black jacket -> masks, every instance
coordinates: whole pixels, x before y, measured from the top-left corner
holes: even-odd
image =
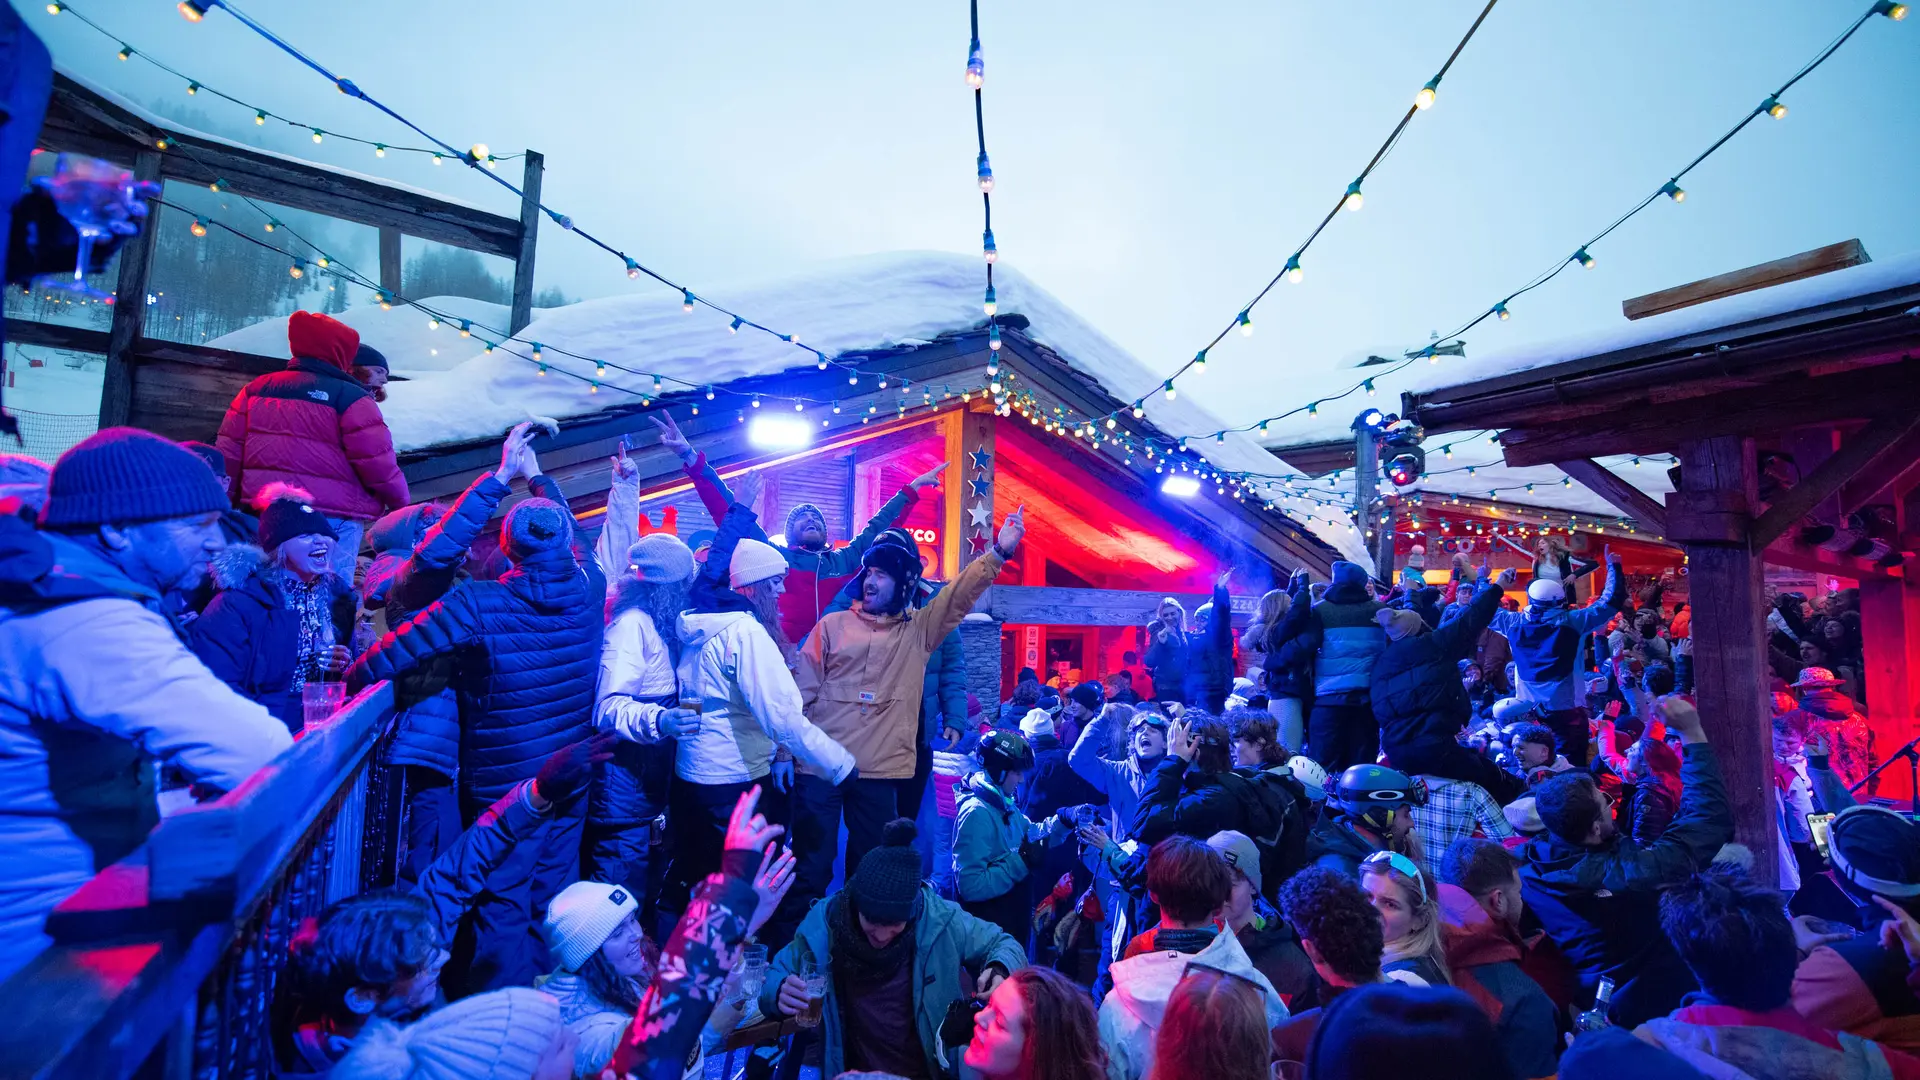
[[[1219,831],[1231,829],[1244,831],[1242,803],[1226,786],[1220,776],[1191,768],[1185,760],[1170,754],[1148,776],[1133,822],[1133,836],[1146,848],[1172,835],[1184,835],[1204,840]]]
[[[1524,902],[1581,976],[1583,987],[1590,992],[1601,976],[1612,978],[1616,985],[1611,1012],[1615,1024],[1628,1028],[1672,1011],[1698,986],[1659,927],[1659,892],[1706,867],[1734,832],[1724,781],[1712,746],[1701,743],[1684,746],[1681,772],[1683,793],[1678,815],[1658,841],[1645,847],[1623,836],[1598,849],[1575,846],[1545,832],[1520,848]]]
[[[1106,805],[1107,796],[1096,789],[1069,766],[1068,751],[1055,735],[1041,735],[1030,740],[1036,762],[1016,796],[1016,803],[1031,821],[1041,821],[1066,807],[1088,804]]]
[[[1472,717],[1472,704],[1458,674],[1458,662],[1467,656],[1500,607],[1503,591],[1490,583],[1482,585],[1465,612],[1435,629],[1390,642],[1374,662],[1370,692],[1373,713],[1381,729],[1382,745],[1390,759],[1398,748],[1453,740]]]

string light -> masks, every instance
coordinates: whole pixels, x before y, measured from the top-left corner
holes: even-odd
[[[1437,87],[1441,77],[1437,76],[1428,81],[1416,95],[1415,100],[1415,107],[1422,110],[1426,110],[1434,104],[1437,94]]]
[[[255,119],[256,126],[264,126],[268,117],[264,110],[256,110]]]
[[[1195,357],[1191,366],[1195,375],[1202,375],[1206,372],[1207,355],[1206,350],[1201,350]]]
[[[983,149],[977,156],[977,180],[980,191],[984,193],[992,193],[994,186],[994,178],[988,155]]]
[[[189,228],[191,233],[196,237],[203,237],[207,235],[207,229],[202,219],[195,217]]]
[[[969,56],[966,67],[965,80],[967,86],[976,91],[982,88],[984,80],[984,63],[980,43],[977,37],[971,40]]]
[[[1495,304],[1492,310],[1499,320],[1507,322],[1510,318],[1510,313],[1505,302],[1500,302]]]
[[[1578,263],[1585,269],[1592,269],[1596,261],[1588,252],[1587,247],[1583,246],[1576,251],[1571,260]]]
[[[998,307],[994,286],[990,283],[986,288],[983,305],[984,314],[989,317],[996,315]]]
[[[1164,382],[1163,388],[1166,398],[1170,402],[1177,399],[1177,391],[1171,378]]]
[[[1788,108],[1785,104],[1778,100],[1777,96],[1769,95],[1760,105],[1759,110],[1776,119],[1784,118],[1788,112]]]
[[[190,96],[197,95],[200,88],[199,83],[190,81],[186,89],[186,93]]]
[[[734,317],[730,323],[728,329],[729,335],[737,335],[743,324],[743,320],[738,317]]]
[[[323,132],[316,128],[311,130],[311,138],[313,143],[318,144],[323,143]]]
[[[301,279],[304,275],[304,270],[302,261],[296,259],[289,268],[289,276],[294,279]]]
[[[687,314],[691,314],[694,310],[696,299],[689,289],[682,289],[683,294],[682,311]]]
[[[1685,202],[1686,192],[1674,182],[1670,180],[1661,188],[1660,193],[1665,195],[1672,201],[1676,203]]]
[[[997,262],[998,253],[993,231],[989,228],[983,231],[983,255],[984,261],[990,264]]]
[[[1303,280],[1304,274],[1299,254],[1295,254],[1289,257],[1283,270],[1284,275],[1289,283],[1298,284]]]
[[[124,62],[130,59],[134,55],[134,51],[130,46],[122,45],[117,55],[118,59]]]
[[[1343,208],[1350,212],[1356,212],[1363,207],[1363,198],[1360,183],[1357,179],[1348,186],[1342,204]]]
[[[1237,323],[1242,337],[1250,337],[1253,332],[1253,324],[1248,310],[1242,310],[1237,317]]]
[[[198,0],[180,0],[176,8],[188,22],[200,22],[205,16],[210,5],[203,3]]]

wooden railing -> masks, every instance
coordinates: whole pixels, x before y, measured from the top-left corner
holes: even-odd
[[[392,689],[383,682],[361,694],[232,793],[164,819],[135,854],[105,869],[52,914],[47,928],[56,943],[0,987],[8,1018],[0,1026],[0,1079],[127,1080],[263,1080],[271,1074],[271,1018],[274,992],[292,936],[302,922],[338,899],[391,883],[399,852],[401,800],[381,763],[393,720]]]

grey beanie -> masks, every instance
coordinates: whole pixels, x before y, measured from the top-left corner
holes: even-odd
[[[659,532],[642,537],[629,548],[629,565],[639,580],[650,583],[670,583],[684,581],[693,577],[697,567],[692,550],[673,533]]]
[[[550,500],[536,497],[524,500],[509,511],[502,524],[499,545],[512,561],[518,563],[534,555],[568,546],[571,539],[571,515],[563,506]]]

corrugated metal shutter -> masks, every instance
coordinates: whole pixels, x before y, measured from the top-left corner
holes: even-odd
[[[852,480],[851,454],[840,452],[801,460],[773,470],[777,487],[773,501],[777,504],[768,508],[766,527],[771,534],[781,531],[792,508],[802,503],[812,503],[823,511],[831,537],[839,542],[851,536],[858,527],[851,520],[850,491]]]

